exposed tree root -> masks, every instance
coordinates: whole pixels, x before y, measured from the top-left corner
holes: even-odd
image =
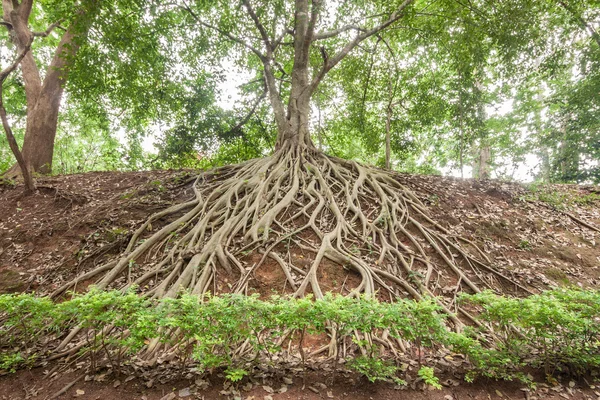
[[[440,304],[450,315],[456,329],[473,318],[455,303],[456,293],[464,291],[471,293],[487,288],[524,293],[529,290],[493,267],[484,252],[465,238],[457,238],[430,217],[424,204],[390,172],[331,157],[316,151],[284,146],[269,157],[201,173],[194,182],[194,198],[153,215],[134,233],[125,251],[119,259],[91,270],[55,291],[56,297],[83,279],[98,278],[96,285],[100,288],[127,288],[136,284],[149,296],[156,298],[174,297],[183,289],[199,295],[217,291],[222,277],[234,278],[229,291],[246,294],[252,291],[251,282],[256,271],[267,262],[282,271],[290,294],[297,297],[311,293],[318,299],[324,296],[320,274],[322,268],[343,268],[360,277],[359,283],[347,289],[350,296],[378,296],[384,299],[409,296],[417,299],[427,295],[440,296]],[[293,254],[300,252],[313,256],[311,262],[300,267]],[[154,233],[149,233],[158,219],[165,225]],[[387,344],[392,342],[384,337],[375,339]],[[150,345],[149,355],[159,346]]]

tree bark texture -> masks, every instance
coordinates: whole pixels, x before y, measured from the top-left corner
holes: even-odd
[[[32,53],[28,51],[21,63],[21,70],[25,87],[27,107],[26,130],[22,152],[25,162],[29,167],[31,171],[46,174],[51,172],[55,138],[57,129],[59,109],[70,65],[80,46],[79,41],[74,38],[83,32],[75,31],[83,27],[73,21],[63,35],[56,49],[52,60],[46,71],[43,80]],[[8,23],[12,41],[21,52],[33,34],[28,25],[28,21],[33,2],[24,0],[15,7],[14,2],[7,0],[3,0],[3,20]],[[12,175],[21,174],[17,163],[7,174]]]

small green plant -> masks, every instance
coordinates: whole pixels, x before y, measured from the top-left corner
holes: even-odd
[[[230,381],[235,383],[241,380],[246,376],[249,374],[246,370],[239,368],[229,368],[225,370],[225,377]]]
[[[523,299],[508,298],[488,292],[484,292],[471,296],[463,296],[462,300],[481,307],[479,319],[491,328],[496,336],[495,347],[485,348],[476,340],[477,332],[473,330],[470,340],[457,347],[469,356],[476,370],[480,371],[482,375],[506,379],[512,377],[524,380],[524,375],[520,371],[524,367],[543,368],[547,375],[552,375],[557,372],[581,374],[587,370],[600,367],[600,324],[597,319],[600,314],[600,292],[575,289],[557,289]]]
[[[399,385],[406,385],[405,381],[397,377],[398,367],[385,360],[363,356],[360,356],[353,359],[348,362],[349,367],[365,376],[370,382],[382,381],[393,382]]]
[[[137,322],[144,319],[143,315],[149,311],[149,305],[147,300],[137,295],[134,287],[124,294],[119,291],[100,291],[93,287],[85,294],[76,295],[69,301],[61,303],[56,307],[63,318],[74,321],[84,330],[87,346],[83,349],[89,356],[92,371],[96,370],[98,359],[101,352],[105,354],[113,368],[118,371],[125,355],[134,353],[140,350],[144,343],[140,335],[135,332]],[[131,330],[135,331],[131,334],[127,334]]]
[[[431,205],[436,206],[439,204],[440,198],[437,194],[432,194],[427,197],[427,200]]]
[[[435,376],[433,368],[425,366],[422,366],[418,371],[418,375],[423,381],[425,383],[437,389],[441,389],[442,387],[440,383],[439,384],[439,379]]]
[[[531,243],[527,240],[521,240],[518,245],[519,249],[524,250],[528,250],[528,251],[532,249],[532,247]]]
[[[150,182],[150,184],[153,188],[162,193],[166,191],[166,189],[161,180],[154,180]]]
[[[17,184],[16,180],[14,179],[2,176],[0,176],[0,186],[15,187]]]
[[[2,370],[7,371],[11,373],[15,373],[18,368],[23,364],[25,360],[20,353],[13,353],[11,354],[7,353],[5,354],[0,354],[0,371]]]

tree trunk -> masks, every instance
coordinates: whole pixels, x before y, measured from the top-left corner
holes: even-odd
[[[53,93],[43,94],[32,109],[28,109],[26,132],[23,147],[23,156],[31,171],[43,174],[47,174],[51,173],[55,139],[57,130],[58,116],[63,91],[62,86],[58,90]]]
[[[47,174],[51,172],[55,138],[57,130],[59,109],[70,65],[80,46],[80,41],[75,40],[76,35],[85,35],[89,27],[90,13],[84,14],[81,10],[79,14],[87,19],[84,27],[77,21],[73,21],[62,37],[56,49],[52,60],[47,69],[43,82],[32,53],[28,52],[21,63],[21,69],[25,86],[27,109],[26,129],[22,153],[25,163],[29,166],[30,170],[38,173]],[[4,20],[11,23],[13,41],[21,49],[33,34],[28,25],[28,19],[31,12],[31,2],[23,2],[15,9],[11,9],[11,3],[5,0],[3,2]],[[16,176],[21,174],[18,163],[5,174],[9,176]]]
[[[0,117],[2,124],[9,146],[21,169],[24,180],[25,188],[25,194],[29,194],[35,191],[35,185],[29,169],[20,150],[9,123],[5,107],[3,101],[3,85],[6,78],[18,67],[29,52],[34,38],[30,38],[23,49],[21,49],[14,62],[0,72]]]
[[[491,174],[490,169],[491,151],[490,146],[483,143],[482,142],[477,153],[479,153],[474,166],[474,178],[482,180],[490,179]]]
[[[20,150],[9,123],[6,112],[1,100],[2,95],[0,89],[0,117],[10,148],[13,153],[22,172],[25,188],[25,194],[29,194],[35,191],[35,186],[34,182],[21,151]]]
[[[310,100],[324,76],[357,46],[363,41],[389,27],[401,18],[405,10],[414,0],[404,0],[391,14],[384,22],[370,29],[360,29],[357,35],[332,56],[328,54],[324,46],[320,48],[323,61],[321,68],[316,70],[311,78],[309,71],[309,62],[311,46],[315,40],[339,36],[343,32],[348,30],[344,28],[326,32],[315,32],[322,10],[323,0],[312,0],[309,11],[309,0],[295,0],[293,37],[294,59],[292,70],[292,80],[290,94],[286,109],[283,103],[281,94],[278,90],[275,75],[273,70],[275,51],[282,41],[271,38],[248,0],[242,0],[243,4],[254,23],[260,36],[266,51],[262,51],[250,45],[245,40],[226,33],[228,38],[245,46],[259,57],[263,65],[264,77],[278,130],[275,151],[286,148],[318,151],[311,139],[309,126]]]
[[[390,166],[391,150],[391,125],[392,109],[392,105],[388,104],[386,116],[386,121],[385,152],[385,168],[390,170],[391,164]]]
[[[316,150],[310,136],[309,125],[310,103],[313,92],[309,75],[309,55],[315,21],[309,19],[308,1],[296,1],[294,45],[294,64],[292,70],[292,82],[290,95],[287,106],[287,114],[282,125],[278,127],[278,135],[276,143],[276,150],[289,146]],[[318,12],[318,5],[313,4],[313,12]]]

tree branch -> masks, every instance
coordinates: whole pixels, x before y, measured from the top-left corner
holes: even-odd
[[[25,86],[27,104],[34,106],[41,92],[42,84],[38,67],[31,51],[27,51],[20,65]],[[19,9],[12,8],[9,1],[4,0],[3,4],[4,20],[12,25],[11,30],[11,36],[14,44],[22,51],[32,36],[28,26],[28,22],[18,10]]]
[[[311,86],[311,92],[312,94],[325,75],[355,48],[360,43],[370,37],[377,34],[399,20],[403,15],[404,10],[415,0],[405,0],[392,14],[385,22],[369,30],[365,30],[354,38],[351,42],[347,43],[335,56],[328,58],[319,72],[313,79]]]
[[[257,98],[248,114],[237,124],[226,133],[226,135],[230,135],[240,131],[243,126],[248,123],[248,122],[260,104],[265,98],[267,94],[267,89],[265,83],[265,88],[259,97]]]
[[[41,32],[32,32],[34,37],[46,37],[56,28],[61,28],[60,24],[62,21],[63,20],[59,20],[49,26],[45,31]]]
[[[571,7],[563,0],[558,0],[558,2],[571,16],[578,24],[581,28],[588,31],[599,46],[600,46],[600,34],[596,31],[592,25],[591,25],[580,15]]]
[[[0,71],[0,86],[4,83],[5,79],[17,68],[30,49],[34,38],[31,36],[29,41],[25,45],[15,59],[12,64],[5,68],[4,70]]]
[[[337,36],[342,33],[345,32],[352,30],[356,30],[360,32],[364,32],[366,30],[365,29],[357,25],[351,24],[352,25],[347,25],[342,27],[335,30],[328,31],[322,32],[315,34],[313,40],[318,41],[316,40],[321,40],[331,38]]]
[[[247,43],[242,39],[235,36],[230,33],[223,30],[217,27],[207,23],[200,19],[186,3],[184,3],[184,6],[178,6],[188,12],[199,24],[205,27],[213,30],[222,35],[226,37],[232,41],[242,45],[250,50],[255,54],[263,61],[267,56],[254,47]]]
[[[267,51],[267,58],[270,59],[272,58],[272,53],[274,49],[273,48],[270,39],[266,30],[260,21],[257,15],[251,5],[249,0],[243,0],[243,3],[247,11],[260,33],[262,39],[266,47]]]
[[[274,53],[275,51],[279,45],[283,44],[283,40],[288,34],[293,35],[293,30],[289,28],[287,28],[274,40],[273,45],[273,49]]]
[[[311,7],[311,17],[308,24],[305,41],[305,47],[304,51],[307,52],[309,51],[310,45],[314,39],[316,25],[317,23],[318,17],[320,13],[320,9],[322,5],[321,0],[313,0]]]
[[[30,14],[32,10],[33,2],[33,0],[22,0],[19,6],[18,7],[18,12],[20,13],[24,20],[28,20]]]

